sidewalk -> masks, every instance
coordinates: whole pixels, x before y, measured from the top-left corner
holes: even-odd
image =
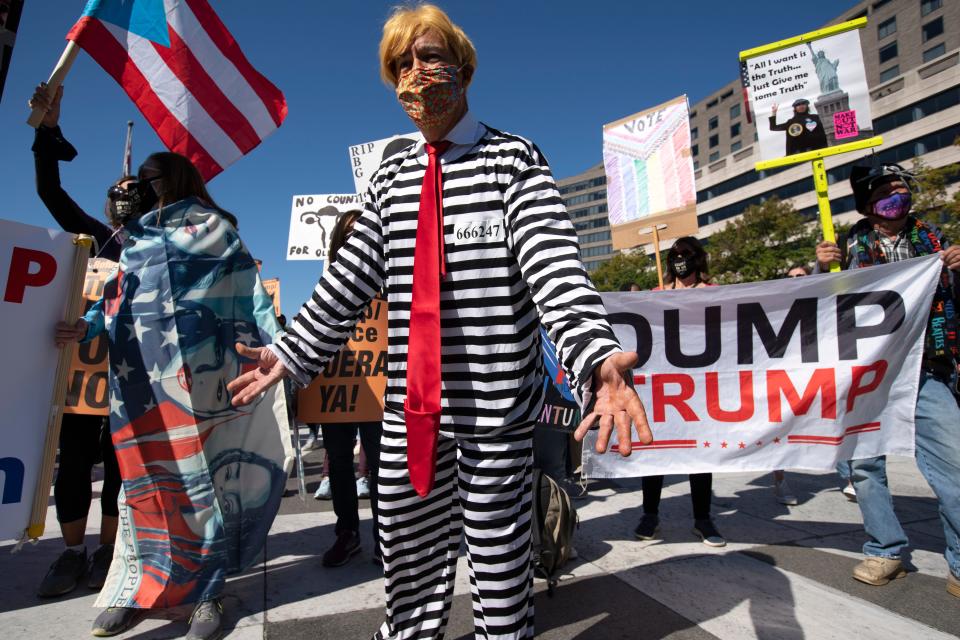
[[[581,522],[575,541],[580,556],[551,599],[537,581],[537,637],[547,639],[764,639],[775,640],[955,638],[960,631],[960,601],[946,593],[942,530],[934,498],[911,460],[895,458],[888,466],[896,507],[913,545],[910,576],[881,588],[863,585],[850,578],[864,538],[857,506],[844,500],[835,483],[835,474],[787,474],[801,505],[783,507],[773,500],[771,474],[715,475],[714,519],[730,544],[720,549],[707,548],[694,538],[686,478],[670,478],[661,504],[661,541],[639,542],[632,532],[641,514],[638,480],[591,483],[590,499],[578,503]],[[299,501],[292,482],[267,544],[267,563],[229,581],[225,603],[229,639],[368,639],[382,619],[382,586],[379,568],[370,562],[369,509],[362,509],[364,551],[342,569],[321,568],[318,555],[333,541],[334,518],[329,502]],[[6,639],[84,638],[95,615],[93,594],[83,586],[61,600],[43,601],[33,594],[39,581],[61,547],[51,506],[47,534],[40,543],[12,556],[8,545],[0,550],[0,626]],[[144,640],[177,638],[185,634],[188,609],[150,617],[121,638]],[[462,557],[448,638],[472,638],[471,601]],[[322,451],[309,454],[308,487],[312,493],[320,479],[315,476]],[[88,549],[96,547],[95,526],[89,527]]]

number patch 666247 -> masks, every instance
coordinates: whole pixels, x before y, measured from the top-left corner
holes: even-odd
[[[488,219],[462,223],[456,225],[454,233],[456,244],[474,243],[485,243],[501,241],[505,238],[505,232],[503,224],[503,219]]]

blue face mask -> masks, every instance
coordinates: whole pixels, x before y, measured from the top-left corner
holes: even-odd
[[[884,198],[877,201],[873,204],[873,214],[884,219],[895,220],[899,219],[907,215],[910,210],[912,203],[911,193],[894,193]]]

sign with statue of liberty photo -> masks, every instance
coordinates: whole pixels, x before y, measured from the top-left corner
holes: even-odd
[[[761,161],[765,161],[835,146],[873,136],[869,94],[862,54],[859,31],[855,29],[742,60],[742,76],[750,108],[755,118]]]

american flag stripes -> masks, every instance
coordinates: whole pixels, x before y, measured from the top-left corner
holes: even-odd
[[[121,85],[168,148],[190,158],[206,180],[211,178],[254,148],[281,125],[287,113],[286,101],[281,91],[253,68],[230,33],[206,0],[90,0],[80,19],[67,35],[89,54]]]

